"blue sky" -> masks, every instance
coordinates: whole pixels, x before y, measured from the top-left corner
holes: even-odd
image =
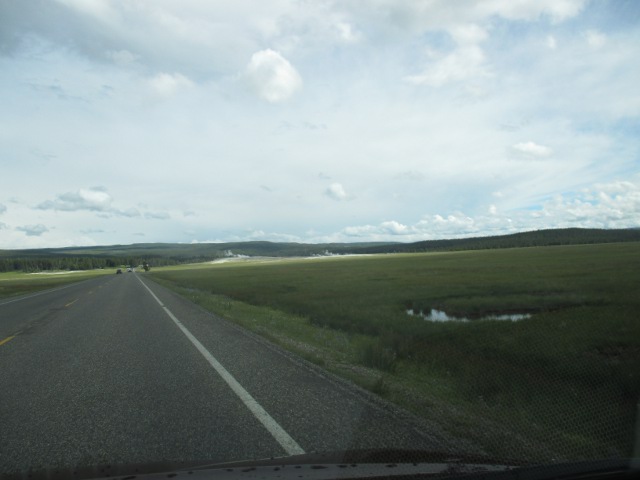
[[[65,0],[0,0],[0,248],[18,248],[139,243],[262,240],[314,242],[341,241],[406,241],[497,234],[556,227],[640,228],[640,6],[639,2],[567,0],[408,1],[388,0],[353,1]]]

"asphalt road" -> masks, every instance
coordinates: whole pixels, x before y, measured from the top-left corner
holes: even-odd
[[[145,463],[163,461],[195,461],[218,462],[286,456],[292,454],[366,448],[444,449],[431,433],[417,429],[413,422],[355,388],[339,381],[265,341],[205,311],[135,272],[88,280],[51,291],[0,301],[0,473],[80,465]]]

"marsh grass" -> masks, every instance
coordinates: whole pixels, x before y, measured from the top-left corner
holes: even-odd
[[[115,272],[112,268],[108,270],[95,270],[60,274],[58,273],[46,273],[38,274],[15,272],[0,273],[0,299],[10,297],[26,294],[53,288],[80,281]]]
[[[640,387],[640,244],[625,244],[551,247],[429,254],[395,255],[273,262],[211,265],[206,268],[176,268],[152,271],[154,278],[184,294],[190,291],[194,301],[349,379],[439,425],[450,434],[470,440],[492,454],[502,454],[507,446],[525,458],[546,460],[631,455],[636,408]],[[530,319],[519,321],[430,322],[405,314],[409,307],[415,311],[437,308],[451,315],[479,318],[488,314],[533,313]]]

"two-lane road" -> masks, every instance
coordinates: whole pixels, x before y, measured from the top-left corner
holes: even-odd
[[[412,423],[363,394],[276,347],[207,312],[134,272],[95,279],[22,298],[0,301],[0,472],[83,465],[202,460],[216,462],[274,457],[298,453],[384,447],[443,450],[448,447],[416,429]]]

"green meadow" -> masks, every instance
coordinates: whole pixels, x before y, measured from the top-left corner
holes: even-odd
[[[100,275],[114,273],[114,269],[106,270],[94,270],[74,272],[56,272],[38,273],[6,272],[0,273],[0,299],[39,291],[54,288],[68,284],[88,279]]]
[[[153,269],[148,275],[217,314],[262,335],[268,339],[414,413],[443,438],[458,438],[484,453],[503,454],[507,451],[520,460],[591,458],[632,455],[640,377],[640,243],[627,243],[431,253],[229,262]],[[430,321],[406,311],[429,313],[433,308],[469,321]],[[530,318],[517,321],[485,319],[489,315],[530,314]]]

